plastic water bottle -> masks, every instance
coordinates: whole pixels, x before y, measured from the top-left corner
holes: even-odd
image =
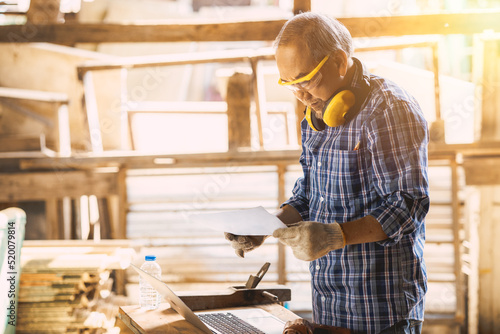
[[[139,275],[140,297],[140,305],[142,309],[152,310],[158,308],[160,301],[160,296],[158,292],[146,281]],[[141,267],[142,270],[159,279],[161,279],[161,268],[156,261],[156,256],[152,255],[145,255],[145,261]]]

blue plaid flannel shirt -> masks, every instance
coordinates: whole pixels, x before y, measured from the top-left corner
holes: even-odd
[[[388,238],[382,241],[348,246],[332,252],[310,263],[313,307],[313,321],[317,323],[348,328],[352,330],[370,333],[377,333],[401,320],[408,319],[423,320],[427,277],[423,254],[425,238],[425,218],[429,207],[427,165],[427,153],[428,135],[427,123],[416,100],[405,91],[393,83],[375,75],[368,74],[370,88],[366,99],[357,116],[342,126],[332,128],[327,126],[324,131],[314,132],[304,118],[302,122],[302,153],[300,159],[304,174],[296,181],[291,198],[284,203],[293,206],[300,214],[303,220],[325,223],[343,223],[371,215],[379,221]],[[360,88],[364,66],[356,59],[355,73],[350,87]]]

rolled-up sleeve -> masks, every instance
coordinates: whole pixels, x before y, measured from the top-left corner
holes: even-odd
[[[418,104],[406,101],[397,101],[372,117],[368,124],[368,148],[371,154],[373,170],[373,186],[381,199],[381,204],[369,214],[379,221],[388,238],[377,243],[383,246],[390,246],[396,244],[406,234],[412,233],[423,223],[429,208],[427,167],[427,155],[428,133],[427,124],[420,111]]]

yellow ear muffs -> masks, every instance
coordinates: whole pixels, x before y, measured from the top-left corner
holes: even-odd
[[[323,114],[323,120],[325,124],[331,127],[336,127],[345,124],[345,116],[349,110],[355,103],[355,97],[354,93],[349,90],[343,90],[332,97],[328,102]],[[311,108],[307,107],[305,116],[308,123],[313,130],[319,131],[313,124],[312,113]]]
[[[327,105],[323,114],[323,120],[328,126],[332,127],[336,127],[345,124],[345,115],[349,110],[355,103],[355,97],[354,93],[349,90],[343,90],[334,96]]]

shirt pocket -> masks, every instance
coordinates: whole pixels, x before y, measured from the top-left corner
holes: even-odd
[[[340,205],[344,207],[349,206],[349,202],[357,202],[363,199],[366,195],[369,188],[369,175],[367,165],[367,159],[369,153],[367,149],[361,149],[357,150],[332,150],[327,161],[325,169],[322,174],[324,190],[335,206]]]

